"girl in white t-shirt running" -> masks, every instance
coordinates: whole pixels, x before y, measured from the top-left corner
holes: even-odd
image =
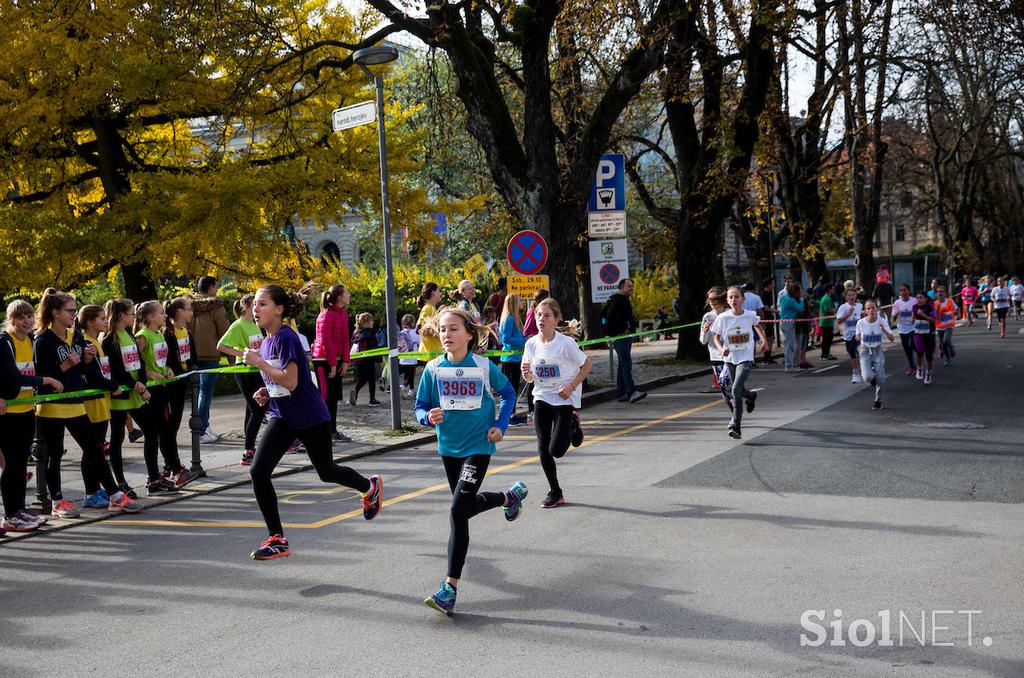
[[[727,310],[725,290],[719,286],[714,286],[708,290],[706,304],[710,309],[703,317],[699,338],[700,342],[708,347],[710,361],[715,380],[730,411],[734,408],[729,373],[725,366],[722,355],[712,338],[711,329],[716,317]]]
[[[537,304],[533,311],[539,332],[525,343],[520,369],[525,380],[533,384],[534,422],[541,464],[551,489],[542,502],[542,508],[553,508],[566,503],[557,477],[556,459],[563,457],[570,445],[577,447],[583,442],[584,435],[578,411],[581,406],[582,384],[591,371],[592,363],[572,338],[558,331],[558,323],[562,318],[559,304],[552,298],[548,297]]]
[[[744,295],[741,287],[733,286],[728,289],[726,300],[730,308],[716,317],[711,328],[716,347],[722,354],[732,385],[733,411],[728,430],[730,436],[735,439],[741,439],[741,425],[743,409],[740,405],[741,400],[745,403],[747,414],[754,410],[757,394],[746,388],[746,381],[754,366],[754,331],[759,336],[762,342],[766,342],[765,333],[756,314],[743,308]]]
[[[871,298],[864,302],[864,310],[865,316],[858,321],[855,330],[855,336],[859,345],[860,363],[862,379],[875,387],[875,395],[873,409],[878,410],[882,408],[881,393],[885,378],[885,358],[882,346],[883,338],[894,341],[894,336],[885,317],[879,315],[877,302]]]
[[[914,324],[913,309],[917,299],[911,298],[911,291],[909,285],[905,283],[900,286],[900,296],[893,304],[891,313],[893,322],[897,327],[903,349],[908,362],[908,369],[906,374],[913,377],[917,371],[916,356],[914,342]]]
[[[836,324],[842,330],[847,352],[851,362],[852,374],[852,383],[856,384],[863,382],[859,361],[858,344],[856,340],[856,324],[862,316],[863,305],[856,301],[857,295],[856,290],[848,288],[845,293],[845,303],[840,306],[836,315]]]
[[[1000,277],[997,281],[995,286],[991,289],[991,298],[993,307],[999,324],[1000,338],[1005,338],[1006,334],[1006,319],[1009,312],[1011,300],[1011,294],[1010,290],[1006,285],[1007,281],[1006,277]]]

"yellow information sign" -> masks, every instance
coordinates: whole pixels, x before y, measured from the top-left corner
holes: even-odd
[[[548,275],[533,275],[527,276],[517,275],[515,276],[508,276],[507,280],[508,284],[508,293],[518,295],[522,297],[530,297],[537,291],[542,289],[546,290],[550,290]]]
[[[471,280],[475,278],[480,274],[486,272],[487,266],[486,262],[481,255],[478,253],[472,256],[465,262],[463,267],[466,278]]]

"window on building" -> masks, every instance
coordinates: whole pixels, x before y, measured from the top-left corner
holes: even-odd
[[[896,224],[894,227],[894,240],[898,242],[905,241],[906,237],[905,228],[905,224]]]
[[[321,251],[320,257],[322,261],[326,262],[329,260],[336,262],[340,261],[341,255],[340,249],[336,243],[332,242],[328,242],[323,247]]]

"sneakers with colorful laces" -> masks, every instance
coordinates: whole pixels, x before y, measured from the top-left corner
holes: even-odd
[[[74,504],[65,499],[61,499],[53,505],[51,512],[53,517],[62,519],[77,518],[80,516],[80,511]]]
[[[144,505],[140,502],[136,501],[131,498],[124,492],[119,492],[109,499],[108,511],[122,511],[126,513],[136,513],[140,512],[144,509]]]
[[[177,473],[172,473],[169,479],[175,486],[179,488],[184,486],[195,480],[199,477],[199,473],[191,471],[182,466]]]
[[[276,534],[271,536],[261,544],[261,546],[250,554],[250,558],[256,560],[267,560],[290,556],[290,548],[287,540],[282,535]]]
[[[548,509],[563,505],[566,503],[562,492],[560,491],[549,491],[542,503],[542,508]]]
[[[518,481],[506,491],[506,504],[503,509],[506,520],[513,521],[517,519],[523,510],[523,502],[528,494],[528,486],[522,481]]]
[[[584,433],[580,413],[574,410],[573,415],[574,419],[570,439],[573,447],[579,447],[582,443],[584,439]]]
[[[119,491],[125,494],[132,499],[138,499],[137,492],[126,483],[121,483],[118,487]]]
[[[35,517],[22,510],[11,517],[6,518],[2,523],[3,530],[22,533],[27,532],[31,532],[39,528],[41,524]]]
[[[101,488],[91,495],[87,496],[82,505],[83,508],[107,508],[110,498],[107,492]]]
[[[240,465],[246,466],[250,466],[252,465],[255,453],[255,450],[244,450],[240,461]]]
[[[442,581],[439,588],[438,592],[425,599],[424,603],[428,606],[450,617],[454,615],[454,610],[457,593],[457,589],[446,581]]]
[[[362,496],[362,502],[364,519],[371,520],[379,513],[382,507],[382,491],[383,483],[380,475],[374,474],[370,478],[371,487],[367,493]]]

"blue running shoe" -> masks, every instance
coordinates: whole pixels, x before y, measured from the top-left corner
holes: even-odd
[[[523,510],[523,502],[528,494],[528,487],[523,481],[517,481],[506,493],[506,505],[504,508],[504,512],[506,520],[513,521],[517,519]]]
[[[457,593],[457,589],[445,581],[442,581],[438,592],[427,598],[423,601],[426,605],[450,617],[454,615],[454,610]]]
[[[110,503],[110,498],[105,490],[99,489],[97,492],[91,495],[87,496],[82,505],[83,508],[95,508],[106,509]]]

